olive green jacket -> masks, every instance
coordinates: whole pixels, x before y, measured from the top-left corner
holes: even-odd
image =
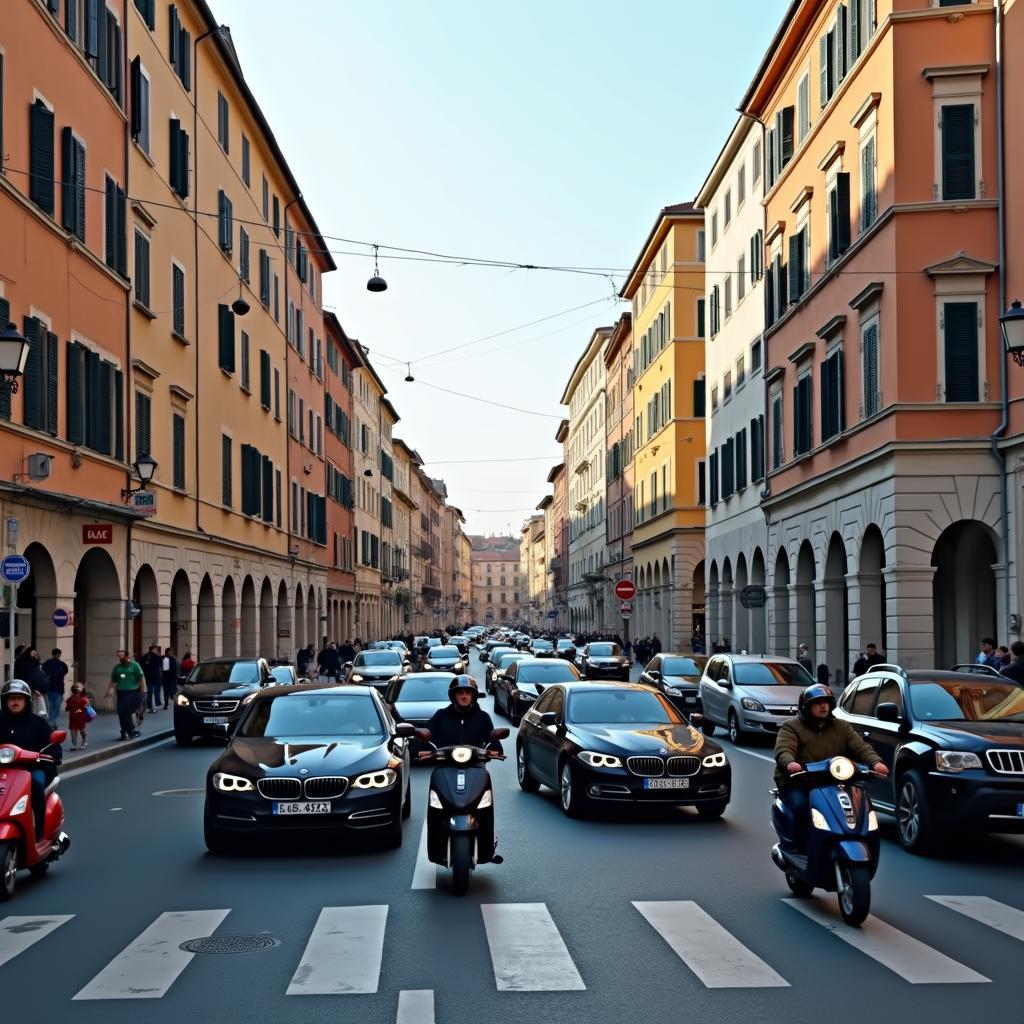
[[[791,762],[797,762],[803,765],[837,756],[845,756],[856,762],[872,766],[883,759],[856,731],[849,723],[831,716],[826,720],[814,720],[807,722],[798,717],[787,720],[780,729],[774,749],[776,764],[775,781],[778,786],[783,786],[791,776],[785,767]]]

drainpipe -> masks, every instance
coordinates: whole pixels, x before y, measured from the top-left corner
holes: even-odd
[[[125,407],[124,422],[125,437],[123,443],[125,453],[135,450],[132,436],[133,420],[133,404],[129,399],[134,393],[131,355],[132,349],[132,299],[130,290],[126,292],[125,313],[126,343],[125,354],[126,364],[123,378],[127,392],[123,399]],[[128,643],[131,622],[127,613],[133,590],[131,573],[132,533],[133,520],[129,520],[126,531],[125,590],[126,596],[123,612],[125,624],[124,635],[125,650],[130,650]],[[130,180],[130,121],[125,127],[123,141],[125,195],[131,195]],[[124,68],[128,69],[128,31],[123,31],[122,36],[123,51],[122,58]],[[126,467],[127,488],[132,488],[131,458]],[[11,643],[13,651],[14,642],[12,634]],[[122,87],[127,85],[122,80]],[[127,247],[127,236],[124,241]]]
[[[288,411],[288,392],[291,379],[289,370],[291,343],[287,337],[289,292],[288,285],[288,277],[289,257],[287,249],[288,213],[290,206],[301,199],[300,192],[284,206],[283,222],[285,237],[285,258],[283,270],[284,292],[284,305],[286,321],[285,377],[286,393],[286,419]],[[285,487],[290,497],[290,484],[291,480],[290,469],[291,462],[290,451],[291,436],[286,425],[286,474]],[[292,510],[289,505],[289,520],[287,524],[287,545],[289,558],[291,553],[291,541],[292,535],[290,523],[293,514],[298,522],[299,510]],[[297,395],[296,396],[296,415],[298,414]],[[292,568],[294,573],[295,561],[292,559]],[[297,317],[295,323],[297,327]]]
[[[1003,61],[1003,0],[998,0],[995,6],[996,105],[998,206],[997,210],[998,230],[998,296],[999,316],[1007,309],[1005,178],[1005,159]],[[990,438],[991,450],[998,466],[1000,481],[1000,527],[1003,550],[1004,576],[1004,599],[1007,630],[1011,613],[1010,601],[1011,595],[1009,568],[1011,561],[1010,544],[1008,486],[1006,471],[1006,458],[999,446],[999,439],[1005,434],[1009,420],[1008,379],[1007,354],[1001,341],[999,348],[1001,420]]]

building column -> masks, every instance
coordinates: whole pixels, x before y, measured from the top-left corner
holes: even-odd
[[[709,653],[720,637],[719,619],[719,588],[710,585],[705,592],[705,645]]]
[[[815,668],[819,662],[827,665],[830,677],[834,684],[844,687],[849,677],[849,668],[846,664],[846,652],[847,622],[841,612],[845,582],[841,579],[815,580],[815,597],[816,635],[819,639]]]
[[[906,669],[934,668],[935,655],[934,644],[934,604],[933,583],[936,570],[934,566],[897,566],[883,568],[883,575],[886,582],[887,660]]]
[[[790,636],[790,651],[784,652],[787,656],[794,657],[800,644],[804,643],[808,645],[808,653],[812,664],[816,664],[816,623],[818,612],[813,583],[789,583],[789,617],[791,625]],[[822,620],[824,614],[822,609]]]
[[[720,624],[719,639],[728,638],[731,647],[735,639],[733,627],[733,616],[734,590],[732,586],[720,585],[719,592],[719,614]]]
[[[70,671],[65,681],[68,693],[72,683],[77,678],[84,682],[85,678],[84,671],[76,676],[77,665],[73,662],[74,640],[74,618],[75,594],[63,595],[37,592],[35,605],[36,615],[36,628],[35,645],[39,653],[41,662],[45,662],[49,657],[52,649],[59,648],[62,652],[62,658],[69,666]],[[56,627],[52,620],[53,612],[59,608],[68,612],[68,624],[63,627]],[[0,611],[4,618],[5,628],[7,623],[7,610],[4,606]],[[111,665],[116,660],[111,651]],[[18,632],[17,622],[15,628]]]

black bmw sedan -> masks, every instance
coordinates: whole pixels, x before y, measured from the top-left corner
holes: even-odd
[[[398,651],[391,650],[365,650],[357,654],[353,662],[346,665],[348,672],[347,683],[374,685],[382,694],[392,679],[400,677],[408,671],[409,666]]]
[[[731,796],[731,769],[723,749],[689,724],[666,698],[646,686],[580,682],[549,686],[521,721],[516,745],[517,773],[522,790],[533,793],[543,784],[557,791],[564,814],[576,817],[616,802],[672,804],[694,807],[701,819],[718,819],[724,812]]]
[[[588,643],[578,652],[575,663],[584,679],[619,679],[628,682],[630,667],[629,661],[618,644],[606,641]]]
[[[255,697],[262,687],[276,684],[269,665],[263,658],[247,659],[224,657],[203,660],[191,671],[184,685],[174,699],[173,720],[175,740],[180,747],[190,745],[195,737],[223,738],[226,726],[230,729],[238,722],[247,706]]]
[[[705,655],[661,653],[654,656],[644,669],[639,680],[663,693],[682,713],[687,714],[697,710],[699,695],[699,683],[708,659]]]
[[[441,645],[430,649],[426,666],[427,671],[432,670],[462,674],[467,671],[468,661],[455,645]]]
[[[212,764],[207,774],[204,825],[205,844],[212,853],[226,853],[253,838],[302,832],[377,832],[386,847],[398,847],[402,840],[402,821],[411,811],[408,740],[414,727],[395,722],[373,687],[308,685],[266,688],[250,703],[223,753]]]

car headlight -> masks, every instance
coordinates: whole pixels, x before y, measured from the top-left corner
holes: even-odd
[[[727,758],[724,752],[706,755],[702,761],[702,765],[707,768],[717,768],[724,767],[727,763]]]
[[[591,751],[582,751],[577,755],[579,759],[589,766],[597,768],[622,768],[622,763],[619,757]]]
[[[359,683],[363,682],[363,676],[356,674],[350,675],[350,682],[355,683]]]
[[[477,810],[486,809],[492,807],[493,801],[493,791],[489,788],[481,798],[477,806]]]
[[[180,693],[176,696],[175,701],[176,705],[180,707],[185,707],[189,706],[190,702],[189,698],[183,693]]]
[[[248,792],[253,791],[255,787],[251,781],[243,777],[227,773],[218,772],[213,775],[212,780],[214,788],[223,792]]]
[[[671,696],[683,696],[683,691],[676,686],[666,685],[664,687],[664,694]]]
[[[811,808],[811,821],[814,828],[826,831],[831,831],[831,829],[823,814],[815,808]]]
[[[241,701],[241,705],[245,706],[251,703],[255,698],[258,694],[258,691],[254,691],[248,695]]]
[[[0,765],[6,765],[12,763],[16,757],[15,750],[11,747],[2,747],[0,750]]]
[[[940,771],[958,773],[968,769],[979,769],[983,767],[980,759],[975,753],[956,751],[940,751],[935,751],[936,768]]]
[[[27,807],[28,801],[28,795],[26,794],[19,799],[14,806],[11,813],[14,816],[24,813]]]
[[[744,709],[753,712],[764,712],[765,708],[763,704],[755,700],[748,698],[741,698],[741,704]]]
[[[385,789],[391,787],[397,779],[397,773],[389,768],[380,771],[362,774],[354,779],[352,784],[354,789]]]
[[[432,788],[429,793],[429,806],[434,809],[442,810],[443,806],[437,793]]]
[[[869,831],[873,831],[878,830],[879,826],[878,820],[875,812],[873,811],[869,811],[868,820],[868,827]]]

